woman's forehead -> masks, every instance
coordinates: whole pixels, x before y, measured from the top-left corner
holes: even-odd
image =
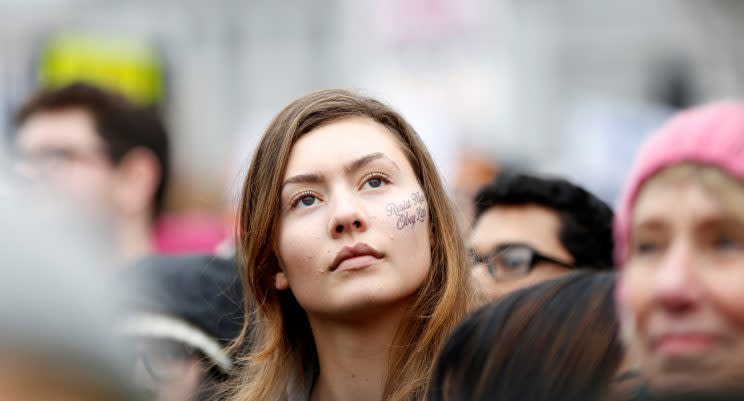
[[[637,199],[633,216],[634,225],[638,226],[654,221],[658,222],[666,220],[703,220],[708,221],[726,219],[728,214],[716,197],[707,190],[702,183],[694,179],[679,179],[677,180],[663,180],[651,181],[640,191]]]
[[[384,126],[368,118],[348,118],[323,125],[301,136],[292,147],[285,172],[285,177],[313,172],[341,169],[353,162],[371,154],[380,153],[399,166],[402,171],[412,171],[410,164],[403,151],[400,142],[393,133]]]

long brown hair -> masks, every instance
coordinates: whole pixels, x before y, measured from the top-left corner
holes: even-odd
[[[299,137],[322,125],[352,117],[368,118],[382,125],[396,137],[408,159],[429,203],[431,253],[432,265],[427,279],[418,291],[396,336],[396,346],[391,349],[388,372],[397,372],[387,377],[383,394],[385,400],[405,401],[422,399],[435,356],[447,335],[460,319],[464,317],[473,302],[469,292],[468,261],[455,213],[431,157],[417,134],[401,115],[378,101],[343,90],[323,90],[303,96],[290,104],[277,115],[266,130],[255,152],[243,186],[237,232],[238,250],[241,261],[241,278],[246,294],[252,294],[253,300],[246,300],[246,310],[254,319],[248,319],[236,344],[237,349],[248,343],[252,351],[238,361],[243,365],[237,381],[231,384],[229,398],[233,400],[279,400],[287,398],[287,385],[292,377],[302,377],[303,364],[316,358],[314,342],[306,315],[290,291],[280,292],[274,288],[274,277],[279,268],[273,249],[278,233],[281,183],[292,147]]]

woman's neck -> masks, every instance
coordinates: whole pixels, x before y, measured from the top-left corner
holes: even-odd
[[[367,319],[362,319],[355,321],[341,321],[309,317],[317,352],[320,371],[312,390],[311,401],[338,401],[343,400],[366,401],[380,401],[383,394],[390,357],[390,351],[407,308],[401,306]]]

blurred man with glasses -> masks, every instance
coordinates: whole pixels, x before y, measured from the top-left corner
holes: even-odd
[[[529,286],[564,274],[575,268],[610,269],[612,265],[612,211],[608,205],[587,191],[563,179],[547,178],[512,172],[502,172],[489,184],[482,188],[475,197],[476,218],[468,239],[473,263],[472,275],[486,296],[495,299],[517,289]]]
[[[154,248],[152,234],[154,222],[162,209],[168,180],[169,150],[168,135],[158,114],[151,108],[137,106],[120,96],[84,83],[74,83],[64,87],[42,90],[30,98],[18,111],[16,117],[17,128],[11,144],[14,151],[16,172],[28,182],[47,193],[52,202],[68,205],[75,211],[82,211],[100,227],[104,227],[117,256],[116,267],[130,263],[152,252]]]

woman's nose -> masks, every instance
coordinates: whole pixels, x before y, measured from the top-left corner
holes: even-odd
[[[694,252],[690,247],[685,244],[677,244],[670,249],[663,259],[657,271],[655,290],[655,297],[662,307],[673,313],[684,312],[694,307],[700,294],[698,278],[695,272],[695,263]]]
[[[337,197],[334,201],[333,214],[330,220],[329,225],[329,229],[331,237],[335,238],[345,234],[356,232],[363,232],[367,230],[368,226],[367,219],[358,199],[355,199],[353,195],[345,194]]]

